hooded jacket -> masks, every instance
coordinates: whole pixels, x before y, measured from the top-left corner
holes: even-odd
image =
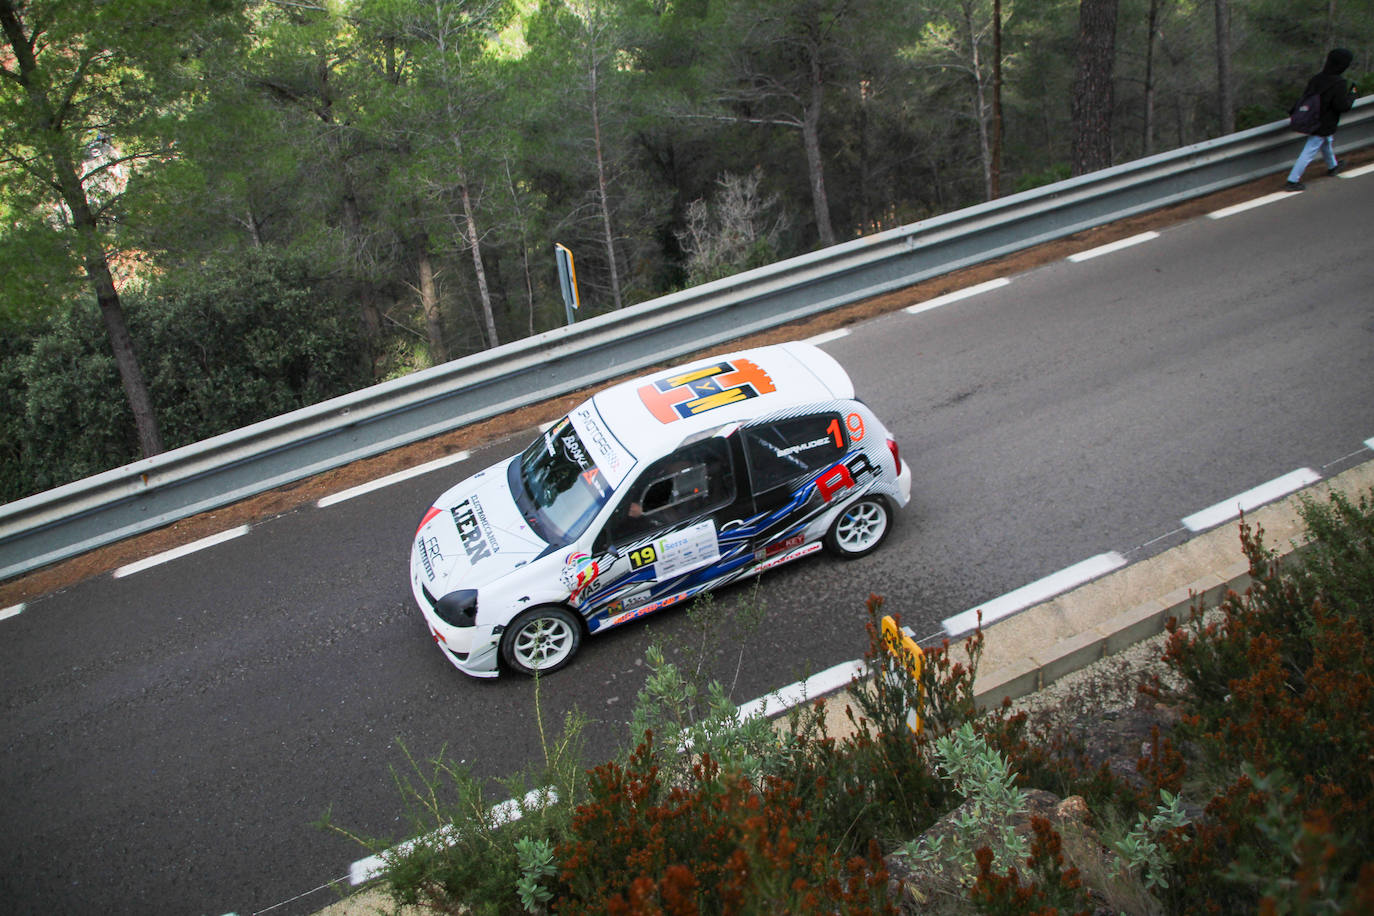
[[[1309,80],[1301,98],[1316,94],[1321,95],[1320,124],[1313,134],[1328,137],[1334,134],[1338,125],[1340,114],[1351,109],[1355,98],[1355,90],[1341,75],[1350,65],[1353,59],[1352,51],[1337,47],[1329,52],[1323,70]]]

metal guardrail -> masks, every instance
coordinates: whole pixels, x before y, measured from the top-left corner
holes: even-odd
[[[1298,153],[1298,139],[1281,121],[1064,181],[835,246],[550,331],[290,413],[29,497],[0,507],[0,579],[4,579],[339,466],[649,366],[1093,227],[1286,170]],[[1374,100],[1364,98],[1342,120],[1336,144],[1343,151],[1374,144]]]

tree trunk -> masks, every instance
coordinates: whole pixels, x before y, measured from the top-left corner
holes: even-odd
[[[344,191],[342,201],[344,215],[345,235],[350,247],[350,253],[356,257],[365,243],[366,235],[348,168],[342,161],[342,155],[335,145],[331,143],[332,151],[343,175]],[[377,305],[372,281],[364,279],[359,283],[363,287],[358,297],[359,316],[367,359],[370,364],[379,348],[382,322],[380,310]]]
[[[1003,84],[1002,61],[1002,7],[1001,0],[994,0],[993,18],[993,54],[992,145],[989,190],[989,199],[997,199],[1001,193],[1000,183],[1002,166],[1003,122],[1001,100]]]
[[[439,301],[432,263],[427,246],[422,243],[419,247],[418,275],[420,300],[430,349],[431,365],[437,365],[448,361],[449,355],[444,340]]]
[[[1220,132],[1224,135],[1235,131],[1234,93],[1232,72],[1229,0],[1214,0],[1216,31],[1216,51],[1218,82],[1218,100],[1220,108]]]
[[[164,451],[160,430],[128,328],[96,220],[77,169],[66,151],[60,113],[55,110],[45,93],[32,46],[11,0],[0,0],[0,21],[18,68],[18,79],[27,97],[52,170],[52,176],[71,215],[85,272],[100,309],[136,428],[143,457],[151,457]]]
[[[128,329],[121,303],[98,232],[95,221],[77,174],[65,157],[54,156],[54,165],[63,188],[64,199],[72,213],[74,225],[81,242],[85,272],[94,291],[136,427],[142,453],[145,458],[160,454],[164,449],[156,416]]]
[[[973,4],[966,1],[963,5],[964,24],[969,42],[969,59],[974,82],[975,119],[978,133],[980,161],[983,175],[985,199],[989,200],[993,199],[992,154],[989,130],[988,105],[986,87],[983,71],[976,24],[975,25]]]
[[[465,172],[460,169],[457,175],[465,224],[465,232],[474,263],[474,267],[488,342],[488,347],[494,347],[500,344],[499,334],[496,327],[487,275],[481,252],[481,243],[467,179]]]
[[[1142,140],[1142,147],[1145,155],[1151,155],[1154,150],[1154,127],[1156,94],[1154,64],[1154,56],[1157,36],[1159,32],[1159,22],[1163,0],[1150,0],[1147,28],[1148,28],[1145,59]]]
[[[614,309],[622,308],[622,297],[611,216],[599,107],[598,63],[595,58],[595,50],[592,46],[589,70],[591,102],[591,114],[598,184],[598,195],[602,219],[603,238],[608,262]]]
[[[1112,161],[1112,141],[1111,132],[1113,101],[1112,73],[1114,64],[1117,0],[1080,0],[1077,73],[1072,105],[1073,138],[1071,160],[1072,175],[1081,175],[1110,166]]]
[[[830,216],[824,174],[824,168],[820,145],[819,126],[823,102],[823,85],[818,56],[812,52],[810,62],[811,79],[809,100],[804,108],[802,128],[803,140],[808,166],[814,214],[821,246],[826,247],[833,245],[836,240]]]
[[[519,246],[528,314],[528,335],[533,336],[535,332],[535,304],[534,287],[530,259],[530,252],[526,229],[527,222],[520,204],[520,197],[511,173],[509,157],[504,162],[508,191],[510,195],[516,223],[520,228]]]

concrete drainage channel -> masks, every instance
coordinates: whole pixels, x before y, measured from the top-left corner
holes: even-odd
[[[1020,609],[1002,602],[1003,616],[984,626],[984,647],[975,684],[975,696],[984,708],[998,705],[1005,696],[1016,701],[1059,679],[1163,632],[1168,618],[1186,619],[1194,604],[1214,608],[1229,589],[1242,594],[1250,582],[1248,564],[1240,550],[1237,521],[1242,508],[1251,527],[1263,528],[1265,545],[1285,557],[1300,549],[1304,528],[1300,513],[1302,497],[1323,502],[1336,490],[1355,501],[1374,488],[1374,460],[1367,460],[1326,480],[1313,472],[1286,474],[1286,479],[1316,482],[1277,498],[1261,487],[1205,510],[1215,526],[1160,554],[1132,564],[1107,563],[1111,570],[1079,584],[1062,585],[1066,580],[1049,576],[1041,589],[1017,590],[1032,595],[1059,588],[1059,592]],[[862,661],[841,664],[740,707],[742,714],[775,716],[798,704],[824,697],[832,734],[840,734],[845,725],[846,690],[853,678],[863,675]],[[367,889],[321,910],[319,916],[357,916],[375,912],[385,895]],[[375,869],[351,869],[355,885],[376,874]],[[1091,572],[1105,567],[1092,563],[1078,565]],[[952,649],[962,656],[962,642],[955,640]],[[1275,500],[1260,505],[1261,494]],[[355,864],[378,864],[376,858]],[[1364,444],[1374,451],[1374,438]]]

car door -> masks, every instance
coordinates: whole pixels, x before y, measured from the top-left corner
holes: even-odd
[[[683,446],[645,468],[634,480],[622,488],[625,494],[592,545],[603,568],[601,587],[584,608],[591,629],[615,625],[677,602],[707,588],[751,561],[747,539],[730,537],[728,532],[739,513],[750,509],[747,490],[742,491],[732,444],[725,437],[711,436]]]

